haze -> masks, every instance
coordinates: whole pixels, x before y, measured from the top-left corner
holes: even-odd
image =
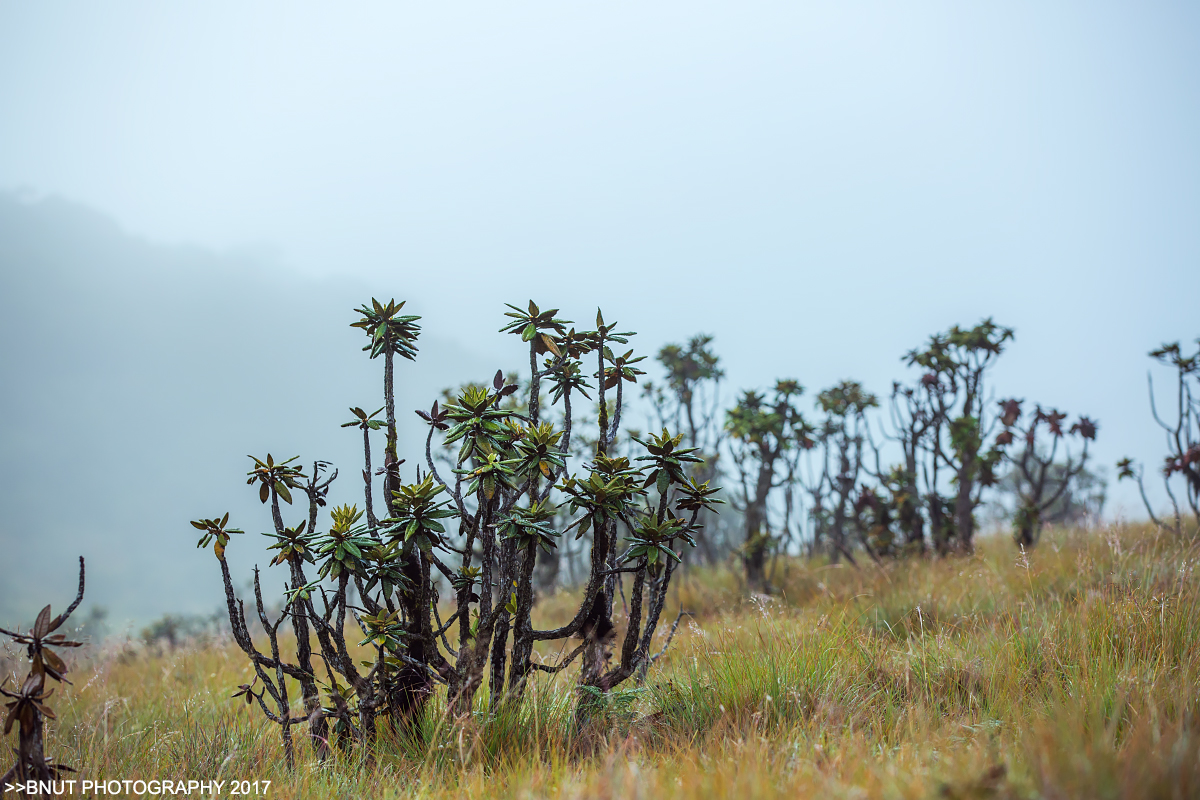
[[[715,335],[732,391],[793,375],[813,391],[849,376],[884,394],[905,373],[899,357],[934,331],[992,316],[1018,333],[995,373],[996,390],[1099,419],[1096,465],[1107,466],[1126,453],[1156,465],[1161,443],[1145,403],[1146,351],[1164,341],[1196,338],[1200,259],[1200,9],[1188,3],[496,3],[330,5],[106,2],[102,4],[0,3],[0,454],[1,619],[28,619],[45,602],[66,602],[79,552],[92,567],[88,599],[123,619],[214,608],[219,599],[212,558],[196,552],[187,520],[228,510],[252,533],[269,524],[241,476],[248,452],[330,459],[357,475],[355,436],[339,429],[347,406],[373,403],[380,380],[348,326],[356,303],[395,296],[426,317],[421,359],[402,373],[404,416],[448,384],[521,365],[520,345],[497,334],[504,303],[535,299],[585,323],[598,306],[636,331],[643,354],[701,331]],[[1112,484],[1109,513],[1142,516],[1135,493]]]

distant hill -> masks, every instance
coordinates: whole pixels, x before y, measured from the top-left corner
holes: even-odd
[[[300,278],[267,259],[151,243],[131,235],[94,210],[54,198],[25,203],[14,194],[0,194],[0,543],[5,574],[0,582],[0,623],[29,620],[44,603],[65,604],[72,596],[78,554],[88,562],[87,605],[107,606],[117,627],[122,619],[148,620],[164,613],[208,612],[220,601],[213,557],[197,552],[189,519],[231,511],[234,523],[250,532],[230,548],[243,582],[263,550],[269,518],[244,480],[249,453],[331,460],[343,470],[332,498],[361,504],[361,440],[356,432],[338,428],[351,405],[380,406],[382,365],[361,352],[362,333],[349,327],[353,308],[374,295],[406,299],[403,270],[388,287]],[[399,367],[397,399],[402,451],[413,465],[424,436],[411,409],[427,406],[441,387],[490,375],[498,366],[426,332],[417,362]]]

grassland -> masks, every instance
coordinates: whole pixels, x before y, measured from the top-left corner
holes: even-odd
[[[52,700],[58,714],[46,749],[91,778],[271,780],[269,797],[591,798],[796,797],[999,797],[1200,798],[1200,547],[1138,526],[1093,531],[1056,531],[1025,556],[1005,538],[984,541],[973,557],[918,560],[862,569],[798,562],[777,564],[777,597],[744,600],[732,572],[691,570],[680,583],[672,606],[695,611],[642,687],[630,686],[613,697],[604,729],[573,732],[574,671],[541,676],[521,710],[449,727],[434,712],[427,720],[427,746],[383,736],[374,768],[343,758],[319,765],[306,750],[294,774],[283,767],[277,729],[229,695],[251,675],[239,651],[219,639],[162,653],[118,642],[75,663],[74,684]],[[566,614],[569,597],[545,597],[538,610],[548,620]]]

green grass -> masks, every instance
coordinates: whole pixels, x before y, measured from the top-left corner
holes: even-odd
[[[928,559],[860,569],[794,561],[776,566],[780,593],[772,599],[744,600],[731,572],[693,570],[679,583],[669,607],[695,611],[642,687],[624,686],[611,703],[604,725],[580,731],[573,726],[574,669],[537,679],[523,708],[457,726],[442,720],[443,696],[433,704],[423,745],[383,735],[373,770],[348,757],[319,765],[304,747],[296,772],[284,769],[277,729],[228,695],[251,674],[239,650],[222,641],[158,654],[136,646],[113,646],[74,665],[73,685],[51,699],[58,713],[47,749],[88,777],[272,780],[271,797],[675,798],[696,797],[1200,797],[1200,548],[1141,527],[1116,527],[1095,532],[1055,531],[1025,557],[1007,539],[985,540],[971,558]],[[569,614],[570,596],[546,597],[537,610],[547,623]]]

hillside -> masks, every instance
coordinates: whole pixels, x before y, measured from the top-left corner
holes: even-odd
[[[196,642],[166,653],[130,641],[82,656],[72,670],[73,684],[51,701],[58,714],[47,750],[82,772],[75,777],[270,780],[270,797],[647,797],[1046,797],[1179,798],[1200,796],[1200,628],[1199,548],[1142,527],[1110,527],[1098,531],[1049,531],[1038,549],[1023,555],[1005,538],[984,539],[975,556],[911,560],[862,570],[795,561],[777,564],[778,597],[743,600],[733,572],[691,570],[681,579],[667,608],[693,611],[643,687],[616,692],[603,725],[576,730],[572,722],[574,668],[539,679],[523,711],[449,727],[434,712],[426,722],[428,746],[384,736],[374,768],[339,761],[319,766],[305,747],[294,775],[283,767],[277,729],[230,695],[251,673],[241,653],[228,641]],[[542,620],[556,616],[569,599],[550,597],[536,607]]]
[[[359,333],[348,327],[355,306],[406,282],[400,268],[388,286],[304,278],[264,256],[150,242],[122,230],[111,218],[84,206],[52,197],[29,203],[0,191],[0,372],[5,376],[0,398],[0,535],[6,563],[22,565],[0,582],[0,618],[30,621],[42,605],[30,590],[71,592],[77,555],[85,555],[91,568],[88,606],[105,606],[116,631],[130,618],[140,624],[166,613],[209,613],[222,602],[218,585],[184,579],[170,566],[189,556],[194,544],[186,521],[210,512],[213,497],[248,526],[266,524],[253,492],[243,487],[249,452],[329,460],[355,475],[362,441],[340,427],[351,405],[366,405],[380,394],[378,369],[360,350]],[[497,365],[434,333],[422,336],[420,358],[406,369],[397,386],[402,437],[413,443],[423,435],[410,409],[427,406],[444,386],[491,374]],[[249,579],[249,563],[237,581]]]

